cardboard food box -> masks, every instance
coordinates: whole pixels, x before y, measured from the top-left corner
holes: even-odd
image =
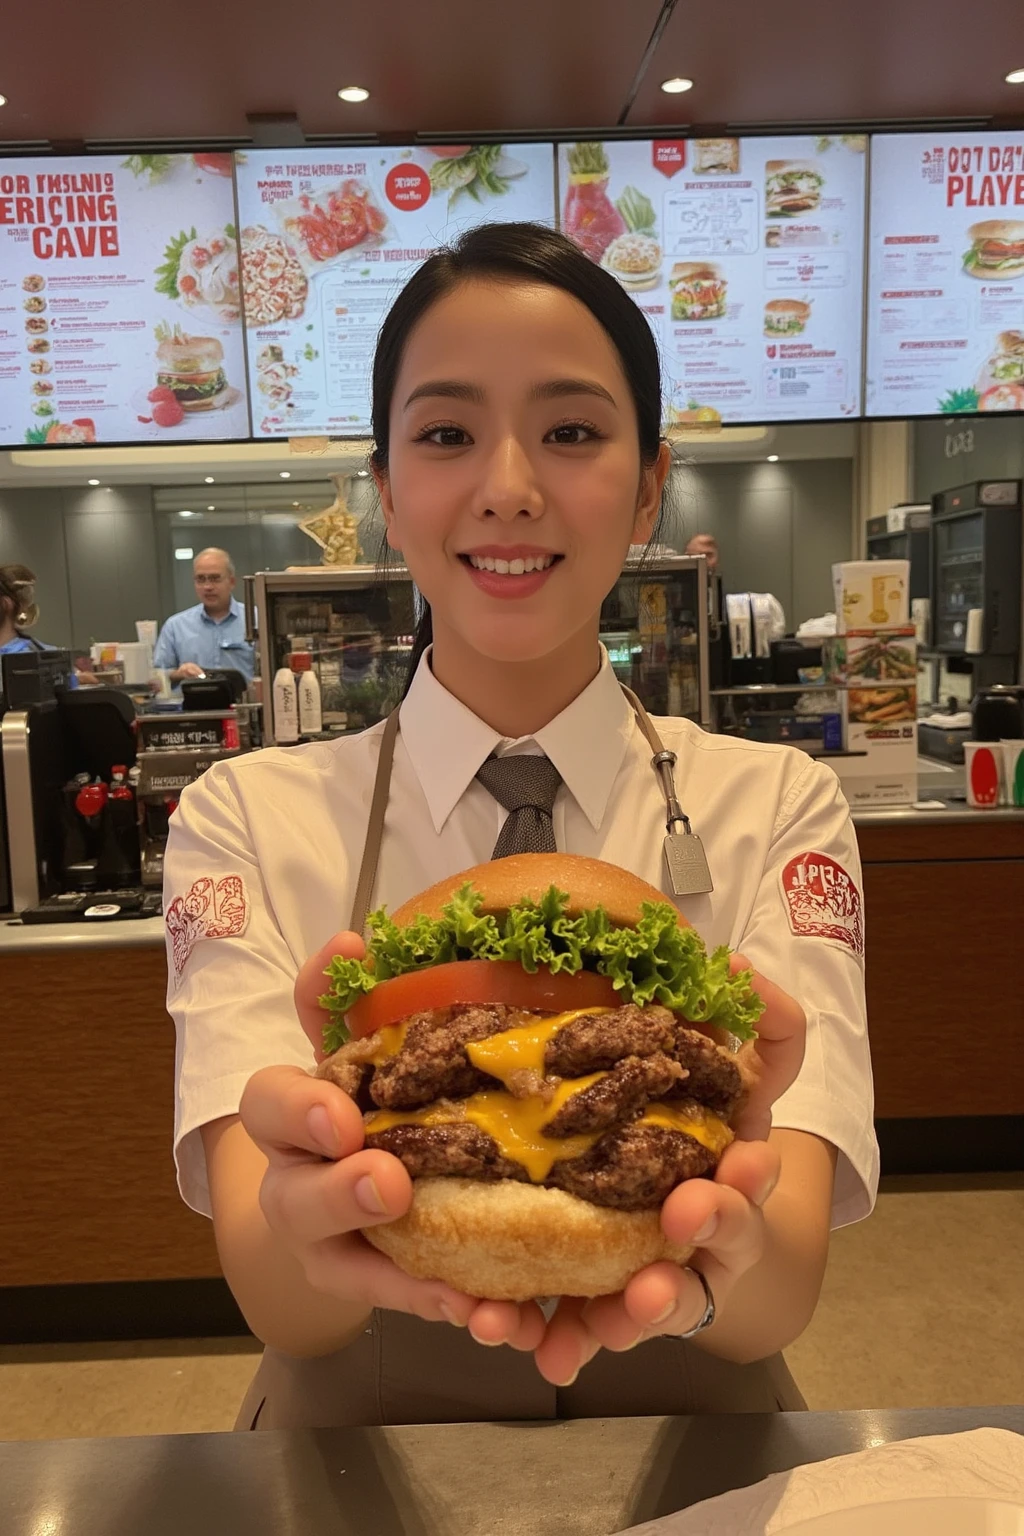
[[[909,621],[909,560],[880,560],[875,561],[843,562],[832,566],[834,597],[838,634],[845,634],[851,631],[870,631],[905,626]]]
[[[852,630],[844,634],[825,638],[822,648],[822,664],[826,683],[836,685],[892,682],[915,683],[917,675],[917,640],[914,625],[907,625],[882,630]]]
[[[845,751],[854,755],[833,760],[832,765],[840,778],[846,798],[853,807],[912,803],[917,797],[917,692],[915,683],[867,682],[846,687],[842,693]]]

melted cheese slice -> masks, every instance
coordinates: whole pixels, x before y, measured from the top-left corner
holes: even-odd
[[[556,1138],[544,1135],[544,1127],[574,1095],[600,1080],[606,1073],[598,1072],[584,1077],[561,1080],[548,1101],[536,1095],[521,1099],[499,1089],[483,1091],[460,1101],[447,1101],[417,1111],[376,1111],[366,1116],[366,1134],[378,1134],[399,1125],[434,1127],[469,1122],[492,1137],[504,1156],[525,1168],[532,1182],[543,1183],[556,1161],[582,1157],[596,1144],[603,1132]],[[605,1008],[592,1008],[539,1018],[522,1026],[468,1044],[465,1049],[473,1065],[506,1085],[514,1073],[531,1071],[543,1078],[545,1048],[555,1033],[580,1016],[611,1012]],[[720,1117],[694,1104],[684,1108],[655,1103],[634,1123],[688,1134],[719,1157],[734,1135]],[[373,1061],[384,1060],[401,1050],[407,1026],[403,1023],[378,1031],[381,1043]]]
[[[694,1103],[688,1103],[685,1107],[662,1103],[655,1103],[648,1108],[636,1124],[665,1129],[688,1135],[719,1157],[734,1138],[734,1133],[725,1121],[709,1109]]]
[[[610,1013],[609,1008],[589,1008],[548,1016],[541,1016],[527,1024],[465,1045],[466,1054],[474,1066],[508,1086],[511,1074],[525,1070],[534,1071],[540,1078],[545,1075],[545,1049],[550,1040],[565,1026],[583,1016]]]

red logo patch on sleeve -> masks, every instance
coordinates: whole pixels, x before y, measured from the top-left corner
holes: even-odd
[[[175,975],[180,977],[197,942],[203,938],[235,937],[243,933],[248,923],[249,907],[243,881],[239,875],[227,875],[216,881],[210,878],[202,878],[194,882],[184,897],[176,897],[170,904],[165,914],[165,924],[170,935]]]
[[[854,880],[838,862],[826,854],[810,851],[791,859],[782,872],[782,886],[792,931],[795,935],[821,938],[845,945],[859,957],[864,955],[864,936],[862,896]]]

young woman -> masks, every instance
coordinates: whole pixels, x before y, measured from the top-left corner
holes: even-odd
[[[878,1180],[864,1006],[860,868],[848,810],[832,773],[797,751],[705,734],[685,719],[656,722],[678,759],[677,792],[707,850],[715,891],[677,902],[708,943],[741,951],[768,1006],[759,1026],[760,1084],[715,1178],[680,1185],[663,1206],[662,1223],[675,1241],[698,1243],[692,1269],[657,1264],[635,1277],[623,1295],[548,1307],[489,1302],[404,1276],[357,1229],[404,1213],[411,1182],[397,1158],[362,1148],[362,1116],[342,1091],[310,1075],[323,1018],[316,1001],[330,955],[363,953],[350,917],[384,726],[336,742],[263,752],[213,768],[182,796],[165,860],[171,1007],[179,1031],[176,1157],[184,1199],[212,1217],[225,1275],[253,1331],[268,1346],[238,1423],[240,1427],[541,1418],[802,1406],[778,1352],[805,1328],[819,1293],[830,1228],[867,1215]],[[393,907],[439,879],[489,858],[507,814],[475,776],[492,753],[544,753],[562,777],[552,816],[557,849],[610,860],[663,888],[664,805],[647,744],[598,642],[599,612],[631,545],[651,538],[671,457],[660,439],[660,367],[648,323],[617,283],[563,238],[537,226],[492,226],[469,234],[417,270],[383,325],[373,371],[373,463],[388,533],[430,606],[415,673],[402,707],[373,901]],[[709,1327],[706,1289],[718,1308]]]
[[[25,632],[38,621],[39,609],[35,599],[36,576],[29,568],[21,564],[13,563],[0,566],[0,655],[28,652],[52,651],[57,648],[39,640]],[[68,678],[69,687],[77,687],[79,680],[73,671]],[[90,674],[85,680],[94,681]]]

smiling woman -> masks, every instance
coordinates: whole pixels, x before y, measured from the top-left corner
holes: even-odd
[[[167,841],[165,904],[180,915],[195,910],[198,891],[231,890],[233,922],[178,926],[168,1003],[179,1029],[176,1155],[184,1198],[213,1217],[224,1272],[252,1329],[269,1346],[238,1423],[244,1428],[791,1408],[802,1404],[778,1352],[806,1326],[818,1296],[830,1228],[868,1214],[878,1178],[864,1009],[859,863],[848,810],[831,771],[795,750],[706,735],[685,718],[639,723],[599,642],[599,615],[629,552],[654,530],[671,453],[660,437],[660,366],[648,322],[614,277],[546,227],[482,227],[425,261],[398,298],[381,331],[373,373],[374,472],[389,538],[430,605],[402,709],[368,731],[217,764],[183,794]],[[660,993],[660,1024],[588,993],[583,1027],[597,1056],[550,1059],[539,1047],[545,1010],[576,1005],[546,995],[573,955],[606,953],[611,903],[571,919],[559,890],[531,891],[511,855],[580,855],[600,873],[667,893],[665,800],[650,755],[659,736],[680,770],[679,797],[695,808],[714,879],[647,911],[708,947],[717,993],[744,978],[763,1003],[734,1126],[713,1177],[693,1177],[697,1121],[673,1119],[670,1099],[682,1071],[694,1100],[712,1043],[699,1030],[715,1014],[678,992]],[[393,1262],[381,1228],[439,1215],[420,1185],[427,1156],[460,1250],[481,1242],[494,1271],[495,1225],[474,1237],[460,1221],[459,1184],[467,1170],[500,1201],[552,1206],[578,1176],[609,1200],[641,1188],[673,1262],[650,1262],[634,1248],[636,1274],[597,1270],[551,1311],[525,1295],[540,1282],[493,1282],[493,1295],[468,1295],[445,1271]],[[386,982],[384,952],[363,944],[388,918],[367,912],[371,895],[396,917],[390,984],[412,985],[352,1048],[381,1059],[371,1080],[354,1058],[323,1075],[325,970]],[[556,1139],[570,1132],[549,1106],[590,1090],[595,1140],[550,1190],[491,1120],[463,1124],[438,1097],[438,1063],[445,1089]],[[504,870],[517,896],[474,926],[491,966],[517,934],[524,975],[549,974],[510,997],[492,977],[480,997],[445,969],[467,965],[468,909],[431,911],[431,893]],[[530,1038],[533,1054],[504,1099],[495,1051]],[[389,1151],[375,1140],[373,1113],[420,1114],[441,1118],[404,1125]],[[660,1060],[676,1019],[695,1050],[686,1063]],[[547,950],[523,901],[551,919]],[[422,992],[428,949],[441,979]],[[846,926],[825,919],[842,892]],[[636,1125],[638,1104],[658,1100],[646,1126]],[[384,1079],[407,1085],[387,1102]]]

